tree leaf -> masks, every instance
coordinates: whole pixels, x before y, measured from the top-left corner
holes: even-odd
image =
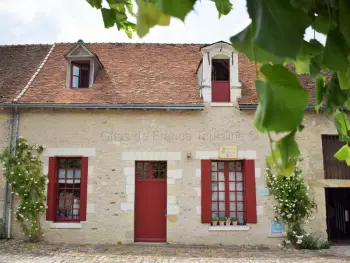
[[[330,28],[334,26],[336,26],[336,24],[334,20],[330,20],[328,17],[328,16],[319,15],[315,17],[315,21],[311,24],[312,28],[318,32],[323,34],[327,34]]]
[[[311,24],[311,20],[308,15],[298,8],[294,8],[289,1],[273,0],[247,0],[247,4],[248,12],[252,21],[253,26],[256,30],[254,36],[254,42],[263,49],[277,56],[284,57],[289,57],[295,59],[303,40],[305,29]]]
[[[86,0],[91,6],[97,9],[101,9],[102,7],[102,0]]]
[[[310,58],[310,63],[309,68],[310,76],[315,78],[321,72],[322,68],[323,53],[319,54],[314,57]]]
[[[136,30],[139,37],[142,37],[146,35],[149,31],[149,29],[156,25],[169,25],[170,21],[170,16],[166,15],[159,10],[157,6],[153,3],[149,2],[139,1],[138,4],[138,8],[137,21]]]
[[[323,101],[323,97],[325,92],[325,82],[326,78],[323,76],[318,76],[316,79],[316,103],[315,108],[318,113],[320,107],[321,107]]]
[[[216,3],[215,4],[219,14],[219,19],[221,16],[222,15],[227,15],[232,9],[232,5],[229,0],[210,0]]]
[[[343,35],[347,42],[350,43],[350,18],[349,13],[350,15],[350,1],[348,0],[340,0],[339,17],[339,25],[340,31]]]
[[[331,29],[328,34],[326,43],[323,56],[323,60],[322,64],[327,68],[334,71],[347,72],[348,66],[349,68],[349,63],[347,59],[348,55],[348,47],[346,42],[344,38],[339,31],[337,27],[336,29]]]
[[[340,72],[338,71],[337,73],[340,87],[342,90],[346,90],[350,89],[350,74],[348,72],[350,71],[345,72],[347,73]]]
[[[349,129],[350,127],[348,119],[346,114],[337,110],[336,111],[333,115],[334,121],[335,121],[335,125],[337,129],[339,136],[339,140],[342,141],[346,142],[350,142],[350,133]]]
[[[303,42],[299,51],[295,62],[296,72],[298,74],[309,74],[310,72],[310,62],[311,58],[316,56],[320,54],[322,52],[323,48],[322,44],[316,40],[311,40],[310,42],[304,41]]]
[[[325,93],[326,102],[325,107],[325,113],[328,114],[334,111],[335,111],[336,107],[339,106],[343,106],[346,101],[348,98],[349,94],[349,90],[342,90],[340,87],[337,75],[337,73],[334,73],[331,80],[327,83]]]
[[[165,14],[181,19],[183,21],[188,13],[193,10],[193,7],[196,1],[197,0],[157,0],[157,3],[159,7],[159,10]]]
[[[252,61],[258,62],[260,63],[271,62],[275,64],[280,64],[284,62],[284,59],[276,56],[263,49],[262,49],[253,43],[252,38],[254,34],[252,24],[245,29],[239,33],[234,36],[230,38],[230,40],[234,48],[238,51],[243,53]]]
[[[105,28],[109,28],[114,26],[116,22],[116,17],[117,11],[113,9],[102,8],[101,11],[103,18]]]
[[[300,155],[300,151],[295,139],[296,130],[295,130],[290,133],[281,139],[276,143],[276,148],[278,148],[279,149],[282,163],[282,168],[287,168],[289,158],[293,158],[298,156]]]
[[[350,148],[347,144],[345,145],[336,152],[334,156],[335,158],[341,161],[349,160],[350,158]]]
[[[305,109],[308,102],[308,93],[300,84],[295,75],[282,65],[272,65],[264,64],[260,70],[265,76],[265,81],[256,81],[256,86],[259,103],[260,108],[261,106],[260,115],[258,118],[259,123],[257,128],[259,127],[265,129],[266,131],[283,132],[295,130],[300,125],[303,118]],[[296,99],[290,99],[292,98],[298,98]]]

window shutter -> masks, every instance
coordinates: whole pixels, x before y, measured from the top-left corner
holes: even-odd
[[[255,171],[254,160],[246,160],[244,161],[245,183],[245,195],[246,217],[246,222],[249,223],[257,223],[256,201],[256,196],[255,175]]]
[[[46,220],[51,221],[55,220],[55,214],[56,208],[55,204],[56,196],[55,197],[56,192],[57,178],[56,176],[57,172],[57,159],[54,157],[49,157],[49,166],[48,177],[49,181],[47,189],[47,205],[46,216]]]
[[[210,223],[211,221],[211,169],[211,160],[201,160],[201,222],[204,223]]]
[[[88,157],[82,157],[81,166],[81,177],[80,188],[81,186],[80,195],[80,221],[86,221],[86,217],[87,201],[87,193],[88,165]]]

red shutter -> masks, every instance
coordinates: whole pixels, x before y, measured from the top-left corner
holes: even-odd
[[[201,160],[201,222],[204,223],[210,223],[212,218],[211,213],[211,161],[209,160]]]
[[[256,201],[256,196],[255,175],[255,171],[254,160],[246,160],[244,161],[245,185],[245,196],[246,218],[246,222],[249,223],[257,223]]]
[[[80,188],[81,186],[80,195],[80,221],[86,221],[86,217],[87,201],[87,191],[88,171],[88,157],[82,157],[81,168],[81,177]]]
[[[47,205],[46,216],[46,220],[51,221],[55,220],[55,214],[56,208],[55,204],[57,179],[56,177],[57,171],[57,158],[55,157],[49,157],[49,161],[48,176],[49,181],[47,189]]]

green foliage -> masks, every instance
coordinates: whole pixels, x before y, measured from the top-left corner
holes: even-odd
[[[287,132],[290,136],[281,141],[276,148],[271,147],[277,157],[269,159],[278,166],[279,173],[289,175],[295,170],[292,160],[299,152],[294,136],[303,121],[305,108],[308,103],[307,91],[300,84],[296,74],[308,74],[315,80],[316,90],[316,103],[315,108],[318,113],[321,108],[327,117],[335,114],[335,119],[342,141],[349,143],[347,132],[344,132],[344,122],[339,122],[337,108],[346,107],[350,109],[350,0],[303,0],[247,0],[247,9],[252,22],[246,29],[231,38],[231,43],[236,50],[243,53],[252,61],[256,63],[256,79],[255,83],[259,102],[254,121],[256,128],[263,133],[274,133]],[[148,33],[149,29],[157,25],[169,25],[171,16],[184,20],[188,13],[192,11],[197,0],[137,0],[138,12],[136,16],[132,13],[132,0],[104,0],[108,3],[104,5],[102,0],[86,0],[91,6],[101,10],[107,28],[116,25],[119,30],[125,30],[129,36],[136,30],[138,35],[142,37]],[[315,39],[308,41],[304,40],[305,29],[311,26],[315,32],[328,35],[325,47]],[[219,12],[219,16],[228,14],[232,8],[229,0],[211,0]],[[294,64],[295,73],[290,66],[286,67],[287,62]],[[322,77],[325,73],[332,75],[331,79]],[[136,26],[131,20],[136,17]],[[343,156],[343,152],[338,155]]]
[[[46,211],[45,206],[45,192],[46,179],[42,171],[43,167],[42,161],[39,159],[44,147],[36,145],[32,146],[27,144],[27,140],[20,137],[17,141],[16,145],[10,150],[7,146],[0,155],[0,160],[2,161],[3,169],[7,181],[11,187],[13,193],[19,197],[19,205],[16,214],[16,220],[18,220],[22,228],[24,234],[31,240],[35,240],[44,234],[40,225],[40,216]]]
[[[305,185],[301,170],[298,166],[302,159],[296,159],[291,159],[294,163],[294,170],[289,177],[279,173],[279,169],[276,169],[276,165],[271,165],[267,164],[267,168],[265,173],[267,185],[271,194],[274,198],[277,204],[273,207],[275,212],[275,220],[284,222],[287,227],[287,239],[285,240],[285,244],[291,243],[296,247],[300,249],[315,249],[326,248],[326,241],[322,241],[306,232],[303,228],[304,224],[308,223],[308,220],[312,218],[312,213],[316,207],[314,202],[310,200],[309,193],[309,187]],[[293,133],[287,136],[294,136]]]

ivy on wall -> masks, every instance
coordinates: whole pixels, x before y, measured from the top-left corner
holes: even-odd
[[[39,157],[43,151],[43,147],[38,145],[29,145],[26,139],[19,137],[15,145],[10,150],[7,146],[0,155],[0,159],[2,162],[2,168],[7,181],[11,187],[12,193],[19,197],[19,205],[15,215],[16,220],[19,222],[25,236],[26,236],[31,240],[37,240],[39,237],[44,235],[43,228],[40,224],[40,216],[46,211],[45,206],[45,192],[46,178],[43,172],[43,164]]]

